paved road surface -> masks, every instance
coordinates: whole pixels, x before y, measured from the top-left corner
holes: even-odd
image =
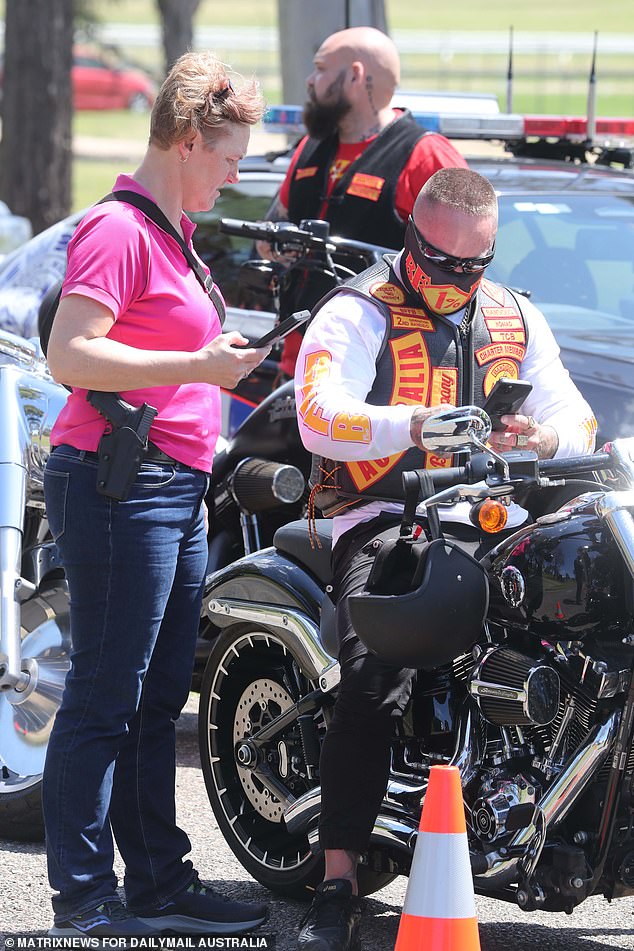
[[[192,857],[203,878],[216,883],[228,894],[268,901],[271,909],[271,923],[260,928],[263,933],[276,934],[276,951],[294,951],[296,934],[305,906],[300,902],[278,899],[248,877],[221,838],[209,808],[201,772],[198,765],[196,713],[197,697],[193,695],[178,725],[178,745],[177,797],[179,820],[192,838]],[[603,951],[607,949],[634,951],[634,899],[626,898],[611,904],[599,899],[590,899],[571,916],[537,913],[526,915],[514,906],[477,897],[476,901],[482,951]],[[17,934],[43,935],[50,923],[49,896],[43,847],[0,842],[0,938]],[[393,951],[406,885],[405,878],[398,878],[388,887],[366,902],[366,913],[362,928],[362,951]]]

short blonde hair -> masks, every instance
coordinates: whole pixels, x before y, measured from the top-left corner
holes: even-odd
[[[230,123],[253,125],[262,118],[265,107],[257,82],[253,80],[243,83],[238,89],[234,88],[228,69],[214,54],[208,51],[184,53],[174,64],[159,91],[152,111],[150,125],[150,143],[166,150],[186,138],[192,131],[201,133],[206,142],[223,135],[223,127]]]
[[[424,198],[429,202],[452,207],[467,214],[477,216],[497,216],[497,199],[494,188],[488,179],[472,170],[458,167],[444,167],[435,172],[423,186],[419,194],[419,198]]]

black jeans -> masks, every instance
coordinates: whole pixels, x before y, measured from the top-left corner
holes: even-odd
[[[337,605],[337,628],[341,681],[332,719],[323,742],[320,764],[322,803],[319,831],[321,848],[340,849],[362,853],[367,849],[371,832],[387,787],[390,765],[390,748],[394,718],[402,715],[410,699],[416,671],[408,668],[399,669],[384,663],[361,643],[351,624],[347,600],[350,595],[362,591],[377,552],[372,543],[376,537],[387,532],[395,538],[401,523],[383,515],[347,532],[337,543],[333,552],[334,599]],[[444,536],[456,540],[472,555],[479,557],[511,532],[500,533],[481,540],[472,526],[443,525]]]

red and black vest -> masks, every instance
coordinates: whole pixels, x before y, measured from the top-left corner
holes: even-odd
[[[483,279],[459,327],[445,317],[432,314],[424,308],[420,297],[408,293],[399,280],[387,259],[346,283],[346,288],[373,302],[386,316],[386,334],[376,364],[376,378],[365,402],[375,405],[482,405],[497,379],[503,377],[518,378],[528,342],[527,326],[517,299],[508,289]],[[416,468],[440,468],[459,464],[456,460],[413,447],[385,458],[345,463],[314,456],[312,476],[315,504],[327,518],[372,500],[402,502],[402,472]],[[336,290],[319,304],[335,294]]]
[[[395,209],[395,195],[398,179],[416,143],[425,133],[408,109],[404,111],[381,131],[356,160],[349,165],[327,199],[328,175],[338,147],[338,136],[332,136],[324,140],[308,139],[299,157],[290,186],[288,214],[291,221],[299,225],[300,219],[320,218],[323,201],[328,201],[325,217],[330,223],[332,234],[364,241],[386,247],[400,249],[403,243],[405,224],[399,217]]]

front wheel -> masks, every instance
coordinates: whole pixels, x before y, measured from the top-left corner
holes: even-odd
[[[70,634],[68,590],[65,581],[58,581],[23,604],[21,609],[22,655],[33,673],[32,682],[24,692],[24,699],[17,703],[11,703],[7,695],[0,694],[0,837],[20,841],[40,841],[45,837],[41,798],[42,774],[46,750],[54,719],[60,704],[66,675],[69,666]]]

